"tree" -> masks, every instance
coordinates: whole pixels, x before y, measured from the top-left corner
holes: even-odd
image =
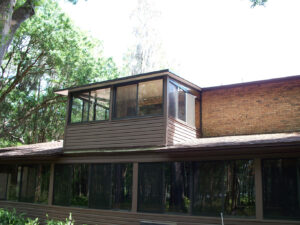
[[[252,4],[251,7],[254,8],[256,6],[264,6],[265,4],[268,0],[251,0],[249,1],[253,3]]]
[[[42,4],[43,0],[0,0],[0,66],[2,65],[2,61],[5,54],[17,30],[23,22],[34,15],[36,6]],[[77,4],[77,0],[68,0],[74,4]]]
[[[58,5],[53,1],[49,0],[45,0],[37,12],[33,17],[22,24],[16,33],[1,66],[0,75],[0,145],[6,143],[33,143],[62,138],[64,127],[66,98],[54,94],[53,90],[61,88],[114,78],[118,76],[118,72],[114,63],[111,58],[106,59],[102,57],[102,50],[101,43],[93,39],[82,32],[75,27],[67,16],[60,11]]]
[[[133,31],[134,39],[134,45],[130,49],[125,55],[124,59],[126,66],[125,70],[127,74],[137,74],[149,71],[158,70],[166,67],[167,63],[165,59],[161,41],[159,33],[156,27],[156,23],[157,23],[161,13],[153,7],[152,1],[144,0],[139,0],[137,6],[132,13],[131,18],[134,23]]]

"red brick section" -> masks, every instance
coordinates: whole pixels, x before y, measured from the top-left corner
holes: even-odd
[[[202,117],[203,137],[210,137],[234,135],[288,132],[300,131],[300,77],[289,79],[274,80],[224,87],[208,89],[204,89],[202,95]]]

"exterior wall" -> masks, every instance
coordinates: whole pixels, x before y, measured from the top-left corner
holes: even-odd
[[[291,132],[300,131],[300,78],[289,79],[278,79],[273,81],[257,82],[239,85],[234,85],[226,87],[204,89],[202,93],[202,127],[203,137],[208,137],[267,133]]]
[[[46,213],[52,219],[58,219],[63,220],[69,216],[69,213],[72,213],[72,217],[75,221],[75,224],[116,225],[116,224],[131,225],[140,225],[140,221],[154,221],[167,222],[179,225],[197,225],[220,224],[220,218],[191,216],[171,215],[162,214],[142,213],[126,212],[118,211],[100,210],[54,206],[41,205],[28,203],[10,202],[0,201],[0,207],[3,208],[11,209],[15,208],[18,213],[26,213],[27,216],[34,218],[39,217],[41,222],[46,219]],[[242,219],[224,218],[224,224],[229,225],[238,225],[243,224],[252,225],[275,224],[294,224],[292,225],[300,224],[300,221],[285,221],[246,219]]]
[[[185,124],[184,123],[172,118],[168,118],[167,137],[167,141],[168,145],[171,145],[183,143],[189,141],[195,140],[198,136],[198,134],[197,129],[191,127]]]
[[[65,143],[65,151],[72,150],[83,150],[105,148],[135,147],[152,146],[161,146],[165,145],[165,127],[164,116],[149,116],[149,117],[125,119],[120,120],[108,121],[92,122],[80,124],[70,124],[66,126]]]

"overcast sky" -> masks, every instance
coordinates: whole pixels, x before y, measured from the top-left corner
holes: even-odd
[[[174,72],[202,87],[264,79],[300,74],[300,0],[269,0],[265,7],[250,8],[251,3],[247,0],[152,0],[155,7],[162,13],[157,29],[162,40],[164,50]],[[103,42],[105,56],[112,57],[118,66],[122,66],[122,58],[124,54],[132,44],[132,23],[130,16],[137,3],[137,0],[79,0],[79,4],[73,5],[66,2],[61,4],[66,13],[73,19],[76,25],[89,32],[95,37]]]

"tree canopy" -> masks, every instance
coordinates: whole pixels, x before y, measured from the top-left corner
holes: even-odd
[[[58,4],[51,0],[45,0],[36,13],[31,19],[21,24],[14,37],[1,66],[0,75],[0,146],[3,146],[15,143],[33,143],[62,138],[65,120],[66,98],[54,94],[53,90],[76,85],[80,85],[117,77],[119,72],[111,58],[104,58],[102,54],[102,47],[100,42],[92,38],[75,27],[70,20],[59,8]]]

